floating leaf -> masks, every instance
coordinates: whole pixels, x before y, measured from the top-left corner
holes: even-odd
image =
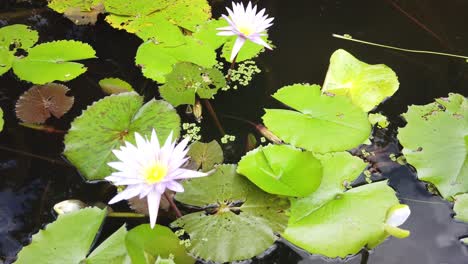
[[[3,112],[3,111],[0,107],[0,133],[3,129],[4,125]]]
[[[127,231],[124,225],[115,232],[102,243],[90,254],[86,260],[85,264],[123,264],[130,263],[129,259],[125,245],[125,240],[127,233]]]
[[[245,155],[238,164],[237,172],[245,176],[263,190],[269,193],[288,196],[307,196],[318,188],[320,184],[322,176],[322,166],[319,160],[317,160],[311,152],[305,151],[286,145],[269,145],[265,147],[261,146]]]
[[[0,76],[9,71],[12,66],[14,59],[14,53],[7,48],[5,47],[0,46]]]
[[[155,263],[156,264],[176,264],[173,260],[169,258],[167,259],[165,259],[158,257]]]
[[[371,127],[366,114],[358,107],[353,104],[347,97],[322,95],[318,85],[306,85],[297,84],[289,86],[283,87],[273,95],[274,98],[289,106],[297,111],[275,109],[266,109],[266,113],[263,117],[263,121],[271,132],[289,144],[315,152],[322,153],[334,151],[341,151],[353,148],[365,141],[370,135]]]
[[[33,46],[37,42],[39,37],[38,32],[29,28],[28,26],[20,24],[13,25],[7,26],[0,28],[0,47],[4,47],[10,50],[10,48],[16,49],[19,48],[23,49],[27,49]]]
[[[468,223],[468,193],[463,193],[465,194],[456,195],[454,198],[455,201],[453,210],[457,214],[455,214],[454,218],[458,220],[463,221]]]
[[[236,60],[236,62],[239,62],[251,59],[257,56],[265,50],[265,48],[261,45],[254,43],[250,41],[246,41],[244,45],[242,47],[237,55]],[[224,45],[222,51],[222,57],[229,61],[231,56],[233,46],[237,37],[238,36],[234,36],[232,37],[228,37],[225,44]],[[267,37],[261,37],[264,41],[268,42]]]
[[[407,122],[405,127],[399,129],[398,139],[404,148],[402,151],[409,163],[416,168],[418,177],[421,180],[429,182],[435,185],[442,196],[450,201],[455,194],[468,192],[468,100],[460,94],[450,94],[448,98],[437,99],[437,102],[422,106],[413,105],[409,107],[407,112],[403,115]]]
[[[125,141],[134,142],[134,133],[137,132],[143,135],[149,135],[154,127],[160,139],[165,139],[172,130],[175,137],[178,137],[180,130],[180,119],[175,110],[171,105],[164,101],[160,100],[152,100],[143,105],[143,98],[135,93],[123,93],[105,97],[87,108],[83,113],[72,122],[71,127],[68,133],[65,137],[65,149],[64,154],[78,169],[88,180],[100,180],[109,175],[111,170],[107,163],[115,159],[111,151],[121,146]]]
[[[118,78],[107,78],[99,80],[99,84],[104,93],[109,94],[115,94],[134,91],[133,87],[128,83],[125,81]]]
[[[344,50],[340,49],[333,53],[330,59],[330,65],[325,80],[322,91],[340,95],[345,95],[351,98],[352,102],[363,109],[366,113],[382,102],[386,98],[391,96],[398,90],[399,84],[397,76],[393,70],[387,66],[382,64],[374,65],[370,65],[360,61]]]
[[[24,247],[18,255],[17,264],[44,263],[52,264],[75,263],[80,263],[84,261],[99,230],[106,215],[107,211],[96,208],[87,208],[68,214],[60,215],[56,221],[46,226],[45,230],[40,230],[37,234],[33,235],[31,244]]]
[[[179,62],[191,62],[200,66],[207,68],[214,66],[217,63],[215,51],[208,46],[202,44],[196,40],[190,37],[185,37],[185,44],[174,47],[167,47],[153,43],[152,41],[145,42],[138,48],[135,60],[136,64],[142,68],[143,75],[158,82],[163,83],[166,81],[165,75],[171,73],[175,64]]]
[[[74,23],[78,25],[84,25],[89,24],[93,25],[96,23],[98,15],[105,12],[103,2],[104,4],[104,0],[52,0],[48,3],[48,7],[59,13],[63,13],[66,18],[70,19]]]
[[[195,33],[193,33],[193,37],[198,40],[209,46],[214,50],[215,50],[222,46],[228,39],[224,36],[217,36],[218,31],[217,28],[228,26],[228,22],[224,19],[220,19],[216,20],[213,19],[206,22],[198,27]]]
[[[77,8],[83,11],[90,11],[96,6],[101,4],[106,0],[50,0],[48,4],[48,7],[59,13],[63,13],[72,8]]]
[[[218,69],[204,69],[196,65],[189,63],[179,63],[174,66],[173,71],[166,76],[166,83],[159,88],[160,93],[162,97],[173,105],[176,106],[183,104],[195,105],[195,96],[197,93],[200,98],[210,99],[216,94],[218,90],[226,85],[226,82],[223,74]]]
[[[125,0],[106,0],[105,5],[106,11],[116,15],[127,16],[138,16],[145,15],[167,8],[173,0],[135,0],[131,1]]]
[[[28,56],[23,58],[16,59],[13,64],[13,69],[15,73],[20,79],[37,84],[43,84],[57,80],[62,81],[68,81],[75,78],[85,72],[86,68],[82,64],[70,61],[87,59],[95,57],[95,51],[87,44],[71,40],[63,40],[40,44],[28,50]]]
[[[369,114],[369,122],[373,125],[377,125],[382,128],[387,128],[389,124],[387,117],[379,113],[373,113]]]
[[[176,235],[168,228],[157,224],[152,230],[149,224],[144,224],[136,227],[129,231],[125,241],[127,249],[133,264],[138,264],[155,263],[158,257],[169,258],[172,254],[174,262],[178,264],[192,264],[196,261],[192,257],[188,255],[183,245]]]
[[[249,259],[263,252],[274,243],[277,238],[276,233],[282,231],[287,220],[284,212],[288,207],[287,200],[265,193],[252,184],[246,179],[236,173],[236,165],[222,165],[217,167],[217,171],[209,176],[184,182],[185,192],[176,194],[176,200],[186,204],[206,208],[214,208],[214,211],[208,212],[202,211],[189,214],[175,221],[173,225],[181,227],[190,235],[190,244],[189,249],[192,254],[205,260],[223,263],[238,260]]]
[[[66,113],[70,110],[74,102],[74,97],[66,95],[69,90],[66,86],[54,83],[50,83],[45,85],[37,85],[32,87],[27,91],[21,95],[16,104],[16,115],[22,122],[29,123],[43,123],[52,115],[57,118],[61,118]]]
[[[159,13],[154,14],[149,16],[144,16],[138,19],[129,22],[125,28],[128,32],[133,33],[145,41],[150,39],[154,39],[158,44],[163,44],[166,46],[176,46],[181,45],[185,43],[185,39],[183,34],[180,28],[167,20],[166,18]]]
[[[195,170],[201,168],[204,173],[212,169],[213,169],[214,165],[222,163],[224,158],[222,148],[216,140],[214,140],[208,143],[205,143],[197,141],[190,145],[189,151],[187,154],[190,158],[191,162],[195,163]]]

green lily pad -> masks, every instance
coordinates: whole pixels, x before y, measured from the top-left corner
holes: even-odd
[[[207,210],[186,215],[171,224],[183,228],[190,237],[190,244],[189,249],[192,254],[205,260],[223,263],[232,261],[249,259],[263,252],[277,240],[277,233],[282,231],[287,221],[287,217],[284,212],[289,206],[287,200],[263,192],[243,177],[237,174],[235,165],[222,165],[217,167],[216,172],[206,177],[190,180],[183,183],[186,192],[176,194],[176,200],[189,205],[205,208]]]
[[[3,115],[3,111],[0,107],[0,133],[3,129],[4,123]]]
[[[82,10],[83,11],[91,11],[92,8],[96,6],[105,2],[105,0],[50,0],[48,4],[48,7],[59,13],[63,13],[72,8],[78,8]]]
[[[129,231],[125,240],[125,244],[133,264],[140,264],[155,263],[158,257],[165,258],[172,256],[175,263],[180,264],[192,264],[196,261],[192,257],[188,255],[185,248],[175,234],[168,228],[157,224],[152,230],[149,224],[144,224],[136,227]]]
[[[195,33],[193,33],[193,37],[198,40],[209,46],[214,50],[215,50],[222,46],[228,39],[227,37],[217,35],[218,32],[217,28],[228,26],[228,22],[224,19],[219,19],[217,20],[213,19],[206,22],[198,27]]]
[[[367,117],[369,117],[369,121],[372,125],[376,125],[382,128],[387,128],[389,124],[387,117],[379,113],[372,113]]]
[[[245,176],[263,190],[269,193],[288,196],[296,196],[300,197],[309,195],[319,187],[322,176],[322,166],[319,160],[315,158],[312,152],[305,151],[286,145],[269,145],[265,147],[261,146],[254,150],[247,153],[239,162],[237,172]]]
[[[370,135],[371,127],[366,113],[352,103],[350,99],[344,96],[329,96],[320,92],[320,86],[316,85],[308,85],[297,84],[289,86],[283,87],[273,95],[274,98],[296,110],[266,109],[266,114],[262,117],[267,128],[286,143],[315,152],[322,153],[337,151],[341,151],[353,148],[365,141]]]
[[[324,92],[328,92],[339,95],[344,95],[350,97],[353,103],[359,106],[366,112],[371,110],[385,99],[393,95],[398,90],[399,84],[397,76],[393,70],[387,66],[382,64],[374,65],[367,64],[357,59],[345,50],[339,49],[332,54],[329,67],[322,90]]]
[[[160,93],[162,97],[173,105],[176,106],[183,104],[195,105],[195,96],[197,93],[200,98],[211,99],[216,94],[218,90],[226,85],[226,82],[223,74],[218,70],[213,68],[211,69],[204,69],[191,63],[182,62],[175,65],[173,71],[166,76],[166,83],[159,88]]]
[[[189,150],[187,154],[190,158],[191,162],[195,163],[195,168],[197,171],[200,167],[203,172],[210,171],[217,164],[221,164],[224,158],[223,155],[223,151],[221,147],[217,141],[213,140],[212,142],[206,143],[200,142],[198,141],[191,144]]]
[[[13,69],[15,73],[20,79],[37,84],[43,84],[54,81],[67,81],[72,80],[86,71],[86,67],[80,63],[72,62],[71,61],[95,58],[95,51],[87,44],[76,41],[68,40],[63,40],[40,44],[28,50],[28,56],[16,59],[13,64]]]
[[[14,58],[14,54],[13,52],[8,50],[8,48],[0,46],[0,76],[9,71],[13,64]]]
[[[125,81],[118,78],[107,78],[99,80],[99,84],[104,93],[109,94],[115,94],[134,91],[133,87],[128,83]]]
[[[39,37],[38,32],[29,28],[28,26],[20,24],[13,25],[7,26],[0,28],[0,47],[4,47],[8,49],[13,45],[13,49],[21,48],[26,50],[31,47],[37,42]]]
[[[106,11],[112,14],[124,16],[137,16],[146,15],[157,11],[162,10],[168,7],[173,0],[135,0],[131,1],[123,0],[105,0],[105,7]]]
[[[266,49],[261,45],[252,42],[247,40],[242,47],[237,55],[236,60],[236,62],[239,62],[251,59],[256,57]],[[227,38],[227,39],[222,49],[222,53],[221,55],[225,60],[230,62],[231,53],[237,36],[233,36],[231,37],[224,37]],[[267,37],[261,37],[264,41],[268,42],[268,41]]]
[[[75,263],[80,263],[84,261],[92,245],[96,235],[99,230],[106,215],[107,211],[96,208],[87,208],[67,214],[60,215],[56,221],[46,226],[45,230],[40,230],[37,234],[33,235],[31,244],[24,247],[18,255],[17,264],[44,263],[52,264]]]
[[[137,132],[143,135],[149,136],[154,127],[160,140],[164,140],[172,130],[174,134],[174,137],[178,137],[180,130],[180,119],[175,110],[171,105],[164,101],[160,100],[152,100],[143,105],[143,98],[135,93],[123,93],[108,96],[96,102],[90,106],[78,117],[72,122],[71,127],[68,133],[65,137],[65,148],[64,153],[71,163],[75,165],[87,180],[101,180],[111,174],[111,168],[106,164],[115,159],[112,150],[120,147],[125,141],[134,142],[134,133]]]
[[[305,217],[295,222],[290,221],[283,235],[287,240],[300,247],[314,254],[320,254],[332,258],[339,257],[343,258],[351,254],[356,254],[364,247],[373,248],[383,241],[388,235],[384,228],[388,210],[398,203],[394,190],[388,186],[386,181],[382,181],[357,187],[335,196],[326,202],[320,207],[313,210]]]
[[[125,246],[125,239],[128,232],[124,225],[115,232],[96,248],[87,258],[85,264],[125,264],[130,263],[129,258],[127,254],[127,250]]]
[[[190,62],[209,69],[217,63],[215,51],[209,46],[205,45],[190,37],[185,37],[185,44],[174,47],[167,47],[163,45],[158,45],[151,41],[144,42],[138,49],[135,59],[136,64],[142,68],[143,75],[158,82],[162,83],[166,82],[166,75],[172,72],[174,65],[179,62]]]
[[[184,44],[185,42],[184,36],[182,32],[179,27],[168,21],[164,16],[159,13],[157,13],[148,16],[144,16],[138,19],[129,22],[125,28],[128,32],[133,33],[145,41],[150,39],[154,39],[158,44],[163,44],[166,46],[176,46]]]
[[[399,129],[398,139],[404,148],[402,151],[405,156],[408,163],[416,168],[419,179],[434,184],[441,195],[448,200],[452,200],[453,196],[460,193],[468,192],[468,100],[460,94],[450,94],[448,98],[438,99],[437,102],[422,106],[413,105],[409,107],[407,112],[403,115],[407,122],[406,126]]]
[[[455,219],[466,222],[468,223],[468,193],[464,193],[456,196],[454,198],[455,201],[453,210],[456,213],[454,217]]]

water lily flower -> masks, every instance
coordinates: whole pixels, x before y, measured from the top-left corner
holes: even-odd
[[[226,27],[216,28],[221,31],[217,33],[217,35],[224,36],[233,36],[237,35],[237,38],[232,49],[230,60],[233,61],[244,44],[247,39],[255,43],[263,46],[270,50],[272,49],[261,37],[266,35],[265,31],[272,25],[273,18],[268,18],[268,15],[264,15],[266,9],[263,9],[257,13],[257,6],[249,2],[246,9],[242,3],[232,3],[232,11],[230,8],[226,8],[229,16],[223,15],[222,16],[230,25]]]
[[[117,170],[105,179],[119,186],[125,186],[127,187],[110,200],[109,205],[123,200],[127,200],[137,196],[141,199],[147,197],[151,229],[155,226],[159,208],[161,197],[165,192],[166,188],[175,192],[183,192],[184,188],[178,181],[180,180],[206,176],[206,173],[185,169],[181,167],[188,159],[186,155],[188,151],[187,146],[189,139],[185,139],[178,144],[172,141],[172,131],[162,147],[160,145],[155,131],[153,130],[150,139],[144,138],[139,134],[135,132],[136,146],[128,142],[118,150],[113,150],[113,152],[120,161],[107,163],[109,166]]]
[[[389,209],[389,210],[387,214],[387,219],[386,219],[384,227],[387,232],[388,233],[398,238],[404,238],[410,235],[410,231],[398,228],[400,226],[408,219],[411,213],[410,207],[405,204],[398,204]]]

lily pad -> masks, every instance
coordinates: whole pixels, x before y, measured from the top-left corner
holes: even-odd
[[[239,62],[251,59],[256,57],[266,49],[261,45],[252,42],[247,40],[242,47],[237,55],[236,60],[236,62]],[[227,37],[227,39],[222,49],[222,53],[221,55],[225,60],[230,62],[230,59],[233,47],[237,36],[233,36],[231,37]],[[268,41],[267,37],[261,37],[264,41],[268,42]]]
[[[405,127],[399,129],[398,139],[404,148],[402,151],[405,156],[408,163],[416,168],[419,179],[434,184],[441,195],[448,200],[452,200],[454,195],[462,193],[468,192],[468,100],[460,94],[450,94],[448,98],[437,99],[437,102],[422,106],[413,105],[409,107],[407,112],[403,115],[407,122]]]
[[[204,173],[212,169],[213,169],[214,165],[222,163],[224,158],[223,156],[223,152],[221,147],[217,141],[214,140],[208,143],[205,143],[197,141],[190,145],[189,152],[186,154],[190,157],[190,161],[196,165],[194,169],[198,170],[200,167]]]
[[[111,170],[107,163],[115,159],[111,151],[121,146],[125,141],[134,142],[134,133],[137,132],[143,135],[149,135],[154,128],[158,134],[159,139],[165,139],[172,130],[175,137],[178,137],[180,130],[180,119],[175,110],[171,105],[164,101],[160,100],[152,100],[143,105],[143,98],[135,93],[123,93],[105,97],[90,106],[78,117],[72,122],[71,127],[68,133],[65,137],[65,149],[64,154],[78,169],[87,180],[100,180],[109,175]]]
[[[213,19],[208,21],[207,21],[198,27],[195,33],[193,33],[193,37],[198,40],[209,46],[214,50],[215,50],[222,46],[228,39],[227,37],[217,35],[218,31],[217,28],[228,26],[228,22],[224,19],[219,19],[217,20]]]
[[[38,32],[29,28],[28,26],[20,24],[13,25],[7,26],[0,28],[0,47],[4,47],[10,50],[15,50],[18,48],[25,49],[25,50],[33,46],[37,42],[39,37]]]
[[[458,220],[463,221],[468,223],[468,193],[464,193],[456,196],[454,198],[455,201],[453,211],[454,209],[455,214],[454,218]]]
[[[138,19],[129,22],[125,28],[128,32],[133,33],[145,41],[150,39],[154,39],[158,44],[163,44],[166,46],[176,46],[184,44],[185,42],[184,36],[180,28],[167,20],[164,16],[159,13],[154,14],[149,16],[144,16]]]
[[[50,0],[48,4],[48,7],[59,13],[63,13],[70,9],[71,8],[78,8],[82,10],[83,11],[89,11],[94,7],[105,2],[105,0]]]
[[[348,97],[335,95],[329,96],[320,92],[320,86],[316,85],[307,85],[297,84],[289,86],[283,87],[273,95],[274,98],[298,111],[275,109],[266,109],[266,114],[262,117],[267,128],[286,143],[315,152],[322,153],[337,151],[341,151],[353,148],[365,141],[370,135],[371,127],[366,113],[352,103]]]
[[[350,97],[353,103],[359,106],[366,112],[371,110],[385,99],[393,95],[398,90],[399,84],[398,79],[394,71],[387,66],[382,64],[374,65],[367,64],[357,59],[345,50],[339,49],[332,54],[328,71],[323,86],[322,91],[340,95],[344,95]]]
[[[0,46],[0,76],[9,71],[12,66],[14,59],[14,54],[13,52],[8,50],[8,48]]]
[[[223,74],[218,69],[204,69],[191,63],[179,63],[174,66],[173,71],[166,76],[166,83],[159,88],[160,93],[162,97],[173,105],[176,106],[183,104],[195,105],[195,96],[197,93],[200,98],[208,99],[212,98],[216,94],[218,90],[226,85],[226,82]]]
[[[282,231],[287,221],[287,217],[284,212],[289,206],[287,200],[263,192],[243,177],[237,174],[235,165],[222,165],[217,167],[217,171],[209,176],[184,182],[185,192],[176,194],[176,200],[189,205],[203,208],[206,210],[185,215],[171,224],[183,228],[190,237],[189,251],[196,256],[206,260],[223,263],[232,261],[249,259],[263,252],[277,240],[277,233]]]
[[[66,18],[70,19],[74,23],[78,25],[85,25],[89,24],[94,25],[96,22],[99,14],[105,13],[104,4],[105,0],[52,0],[48,3],[48,7],[59,13],[63,13]]]
[[[84,261],[92,245],[96,235],[99,230],[106,215],[107,211],[96,208],[87,208],[68,214],[60,215],[56,221],[46,226],[45,230],[40,230],[37,234],[33,235],[31,243],[22,249],[18,255],[17,264],[44,263],[52,264],[77,263]]]
[[[376,125],[381,128],[387,128],[389,124],[387,117],[379,113],[373,113],[369,114],[369,121],[372,125]]]
[[[104,93],[109,94],[115,94],[134,91],[133,87],[127,82],[118,78],[107,78],[99,80],[99,84]]]
[[[164,45],[156,44],[150,40],[144,43],[138,48],[135,60],[136,64],[142,68],[143,75],[158,82],[162,83],[166,82],[166,75],[172,72],[174,65],[179,62],[190,62],[196,64],[205,68],[209,68],[217,64],[215,51],[209,46],[205,45],[190,37],[185,37],[185,44],[174,47],[165,47]]]
[[[149,224],[144,224],[136,227],[129,231],[125,240],[125,244],[133,264],[139,264],[154,263],[159,257],[164,258],[168,258],[172,255],[176,264],[192,264],[196,261],[192,257],[188,255],[184,246],[175,234],[168,228],[164,226],[157,225],[152,229]]]
[[[95,51],[87,44],[76,41],[68,40],[63,40],[40,44],[28,50],[28,56],[16,59],[13,64],[13,69],[15,73],[20,79],[37,84],[43,84],[54,81],[67,81],[72,80],[86,71],[86,67],[80,63],[72,62],[71,61],[95,58]]]
[[[93,251],[87,258],[85,264],[125,264],[130,263],[129,258],[127,254],[127,250],[125,246],[125,239],[128,232],[124,225],[123,225],[95,249]]]
[[[265,147],[261,146],[245,155],[238,164],[237,172],[245,176],[263,190],[269,193],[288,196],[296,196],[300,197],[309,195],[319,187],[322,176],[322,166],[319,160],[315,158],[311,152],[305,151],[286,145],[269,145]]]

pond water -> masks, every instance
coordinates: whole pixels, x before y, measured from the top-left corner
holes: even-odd
[[[242,156],[247,133],[255,131],[252,127],[236,120],[223,118],[223,113],[260,123],[264,107],[280,106],[270,95],[282,86],[294,83],[320,83],[324,78],[331,53],[338,48],[344,48],[362,60],[371,63],[385,63],[397,73],[400,83],[399,91],[376,110],[389,117],[392,124],[387,131],[375,131],[374,150],[384,150],[379,161],[385,161],[390,153],[398,153],[400,148],[395,138],[397,127],[405,124],[400,116],[410,104],[427,104],[437,97],[446,96],[450,91],[468,95],[468,64],[462,60],[437,56],[410,54],[349,42],[331,37],[331,33],[350,34],[356,38],[408,48],[443,51],[468,55],[468,16],[468,1],[457,0],[443,1],[427,1],[417,0],[397,2],[404,11],[398,9],[391,0],[331,1],[324,0],[308,1],[265,0],[256,2],[275,17],[275,24],[270,31],[271,38],[278,47],[271,52],[265,52],[256,60],[262,71],[248,87],[218,94],[212,103],[220,116],[225,130],[238,138],[235,145],[225,147],[227,162],[236,162]],[[113,195],[113,188],[105,183],[86,184],[76,170],[61,158],[63,135],[44,133],[19,126],[14,113],[14,102],[31,84],[19,81],[11,72],[0,77],[0,106],[5,112],[6,127],[0,135],[0,243],[0,263],[11,263],[22,246],[29,243],[31,235],[54,218],[52,207],[55,203],[72,198],[87,202],[108,201]],[[17,23],[28,24],[40,32],[40,42],[62,39],[75,39],[91,44],[97,52],[98,59],[85,61],[89,72],[67,83],[75,97],[75,106],[61,121],[52,121],[50,125],[66,130],[73,119],[90,103],[104,96],[97,84],[100,79],[112,76],[127,80],[148,97],[156,95],[156,85],[142,76],[140,71],[134,64],[134,54],[141,41],[135,36],[113,29],[101,20],[94,26],[76,26],[66,19],[43,6],[40,0],[17,4],[11,1],[0,2],[0,26]],[[382,167],[382,177],[390,179],[390,185],[397,190],[400,200],[411,207],[412,215],[402,228],[412,230],[409,238],[401,240],[392,237],[369,253],[367,263],[391,264],[410,263],[433,264],[455,264],[468,263],[468,248],[457,241],[461,236],[468,235],[468,225],[453,220],[451,205],[440,198],[430,194],[423,183],[417,181],[415,171],[408,166]],[[253,263],[366,263],[366,253],[345,260],[331,260],[309,254],[281,240],[265,256],[255,259]],[[221,138],[207,113],[203,122],[203,141]],[[124,222],[123,218],[107,220],[103,232],[104,236],[115,230]],[[221,14],[227,1],[211,1],[214,8],[214,16]],[[130,227],[139,224],[144,220],[129,220]],[[413,20],[411,16],[422,22],[428,30]],[[170,221],[161,217],[162,223]]]

